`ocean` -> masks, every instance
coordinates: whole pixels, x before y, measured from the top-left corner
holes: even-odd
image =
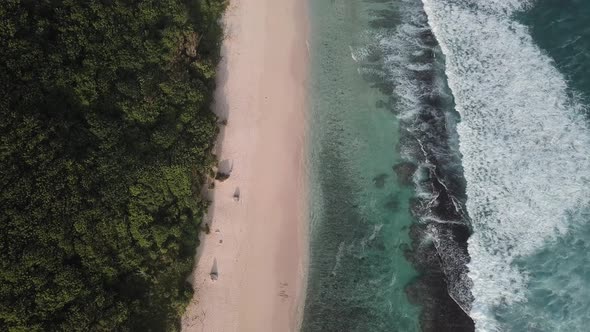
[[[590,99],[590,3],[578,0],[310,0],[311,37],[309,42],[311,59],[309,159],[310,179],[310,270],[302,331],[583,331],[590,318],[590,135],[588,106]]]

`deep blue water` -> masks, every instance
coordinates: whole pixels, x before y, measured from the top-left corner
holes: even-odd
[[[590,95],[590,23],[590,2],[582,0],[542,0],[536,2],[533,7],[518,17],[522,23],[530,27],[530,31],[535,43],[555,61],[555,65],[568,81],[568,86],[584,96],[585,100],[583,104],[588,105],[588,99]]]

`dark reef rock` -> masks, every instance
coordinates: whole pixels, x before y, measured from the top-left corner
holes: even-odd
[[[388,174],[382,173],[373,178],[373,182],[377,188],[383,188],[385,184],[386,179],[390,176],[386,175]]]
[[[413,175],[417,169],[416,165],[410,162],[405,161],[397,164],[392,167],[395,172],[398,180],[400,184],[405,185],[412,185],[413,181]]]
[[[449,278],[446,271],[441,263],[445,258],[441,256],[434,243],[424,243],[423,239],[429,235],[428,226],[415,224],[410,231],[410,235],[414,243],[420,240],[421,244],[418,248],[409,249],[405,252],[407,259],[420,271],[420,277],[406,287],[406,294],[411,302],[422,306],[421,321],[421,327],[423,332],[471,332],[475,329],[473,321],[449,295],[447,282]],[[469,231],[460,224],[455,231],[459,237],[468,238]]]

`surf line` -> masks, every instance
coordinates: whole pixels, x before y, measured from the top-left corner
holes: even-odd
[[[527,9],[528,1],[480,2],[470,1],[422,0],[429,24],[446,58],[446,74],[461,120],[458,129],[468,199],[466,203],[468,213],[471,218],[473,233],[468,241],[469,263],[469,278],[473,283],[471,290],[473,301],[469,313],[475,322],[477,330],[490,331],[501,329],[501,323],[496,320],[496,310],[527,301],[527,285],[531,276],[515,262],[532,255],[565,234],[579,211],[589,205],[590,185],[590,138],[586,122],[582,115],[584,106],[571,98],[564,76],[552,65],[552,60],[535,45],[527,29],[512,18],[513,13]]]

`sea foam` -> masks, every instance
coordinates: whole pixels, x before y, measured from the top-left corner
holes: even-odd
[[[516,22],[512,17],[516,11],[526,9],[528,2],[509,0],[422,0],[429,22],[446,58],[446,73],[461,120],[458,129],[465,177],[467,182],[467,209],[472,221],[473,235],[469,238],[468,249],[471,261],[468,265],[474,299],[470,312],[478,331],[491,331],[502,330],[493,313],[498,307],[521,303],[527,299],[528,272],[517,266],[516,261],[536,254],[566,234],[576,212],[588,206],[590,195],[590,139],[586,122],[582,115],[583,107],[573,98],[564,78],[549,58],[534,43],[525,26]]]
[[[392,107],[400,120],[401,136],[399,147],[401,156],[408,162],[417,166],[412,178],[416,191],[412,204],[412,212],[418,221],[409,232],[413,240],[413,250],[409,258],[424,272],[420,279],[408,288],[412,298],[423,306],[422,326],[423,330],[443,330],[450,328],[457,330],[467,330],[474,325],[466,315],[470,310],[473,299],[470,291],[472,282],[467,276],[468,255],[466,249],[466,239],[468,232],[468,221],[464,207],[464,188],[455,127],[458,116],[452,109],[452,98],[445,81],[443,57],[427,21],[427,17],[419,0],[404,0],[399,3],[396,12],[400,23],[393,29],[383,32],[377,39],[382,54],[385,75],[391,83],[394,102]],[[442,312],[448,315],[441,319]]]

